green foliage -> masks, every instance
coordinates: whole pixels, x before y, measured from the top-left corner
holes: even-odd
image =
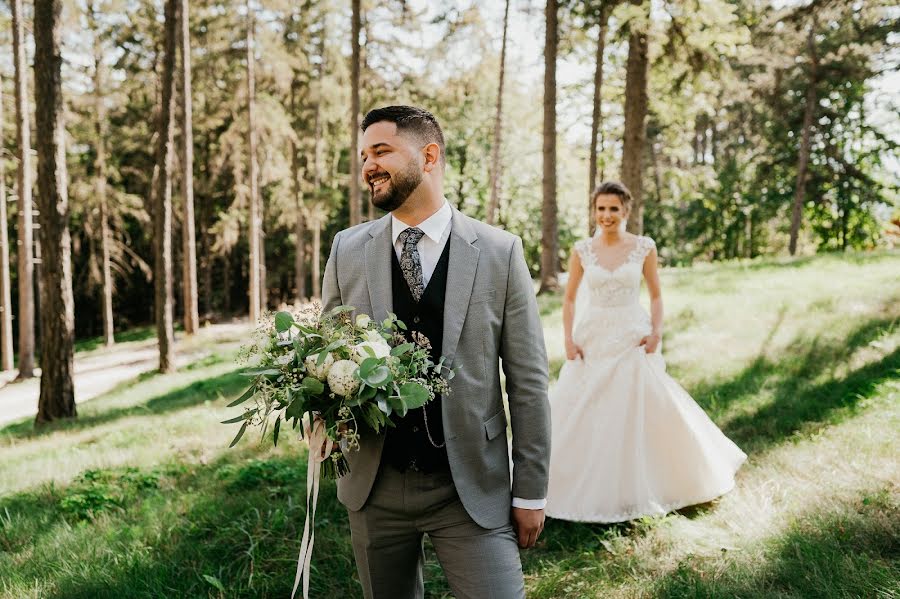
[[[126,505],[132,503],[142,496],[159,489],[161,474],[157,472],[142,473],[135,468],[128,468],[120,472],[100,470],[88,470],[82,473],[72,486],[66,489],[58,505],[62,513],[76,520],[92,520],[98,517],[101,513],[124,509]]]

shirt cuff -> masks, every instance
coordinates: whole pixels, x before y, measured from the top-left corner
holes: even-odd
[[[516,497],[512,497],[512,507],[533,510],[541,510],[545,509],[546,503],[546,499],[524,499]]]

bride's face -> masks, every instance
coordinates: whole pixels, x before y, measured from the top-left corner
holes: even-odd
[[[627,212],[619,196],[612,194],[599,194],[595,199],[595,218],[598,228],[604,231],[615,231],[619,229],[620,225],[628,216]]]

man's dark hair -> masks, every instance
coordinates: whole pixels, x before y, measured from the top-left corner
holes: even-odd
[[[430,112],[420,107],[402,106],[389,106],[371,110],[365,116],[361,124],[361,130],[364,131],[374,123],[385,121],[395,123],[398,133],[412,134],[423,146],[432,143],[438,144],[440,149],[441,167],[445,167],[446,162],[445,155],[445,144],[442,130],[435,116]]]

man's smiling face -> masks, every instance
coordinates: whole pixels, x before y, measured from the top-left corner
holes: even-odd
[[[422,183],[422,164],[424,160],[420,151],[410,136],[398,134],[396,123],[383,121],[371,124],[363,133],[361,154],[362,180],[369,187],[372,204],[385,211],[392,211],[403,205],[410,195]]]

